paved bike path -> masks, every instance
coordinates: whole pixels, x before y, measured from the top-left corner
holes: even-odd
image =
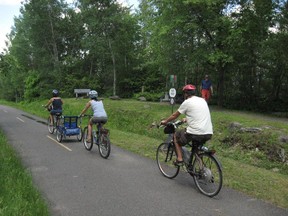
[[[9,142],[19,154],[23,161],[24,166],[30,171],[36,186],[50,205],[51,215],[56,216],[110,216],[114,215],[121,216],[160,216],[181,215],[206,216],[272,216],[288,216],[288,209],[283,209],[262,201],[255,199],[233,190],[225,188],[221,190],[220,194],[213,198],[207,197],[198,192],[191,177],[182,173],[172,180],[166,178],[161,175],[155,161],[142,157],[121,149],[113,145],[110,157],[106,160],[101,158],[97,148],[93,147],[91,152],[85,150],[83,144],[77,141],[76,135],[63,140],[62,144],[57,143],[55,135],[48,134],[45,120],[16,109],[0,105],[0,126],[6,134]]]

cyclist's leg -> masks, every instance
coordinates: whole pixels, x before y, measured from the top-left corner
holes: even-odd
[[[91,138],[93,123],[92,118],[91,118],[88,123],[88,130],[87,141],[86,139],[87,142],[91,142]]]
[[[49,112],[49,116],[47,120],[48,129],[49,133],[53,134],[54,132],[54,127],[53,114],[52,116],[51,112]]]
[[[54,115],[53,117],[54,113],[54,110],[51,110],[50,113],[50,121],[54,126]]]
[[[186,144],[187,142],[186,133],[186,129],[182,129],[177,131],[176,131],[174,135],[174,140],[177,156],[177,161],[179,162],[183,162],[182,152],[182,148],[181,146]]]
[[[182,161],[183,162],[182,152],[181,147],[178,143],[176,139],[176,135],[174,135],[174,140],[175,146],[177,157],[177,161],[180,162]]]
[[[83,143],[86,150],[90,151],[92,149],[93,145],[93,138],[91,135],[89,138],[88,133],[88,127],[87,125],[84,129],[83,134]],[[87,142],[87,140],[89,141],[90,139],[90,142]]]

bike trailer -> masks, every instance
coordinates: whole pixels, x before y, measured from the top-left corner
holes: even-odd
[[[69,136],[77,135],[81,133],[80,128],[78,125],[78,118],[80,117],[76,116],[64,116],[64,122],[63,120],[64,130],[64,135]]]

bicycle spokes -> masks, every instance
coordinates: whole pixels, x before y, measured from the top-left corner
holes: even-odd
[[[177,176],[179,172],[180,168],[179,166],[175,166],[173,162],[175,161],[177,157],[176,154],[174,146],[170,146],[170,145],[166,143],[161,143],[163,144],[160,144],[157,150],[156,155],[157,163],[158,167],[163,175],[168,178],[173,178]]]
[[[194,160],[193,167],[193,177],[196,185],[199,190],[204,194],[211,197],[217,195],[221,189],[222,187],[222,173],[221,168],[218,162],[215,158],[214,156],[207,154],[203,153],[205,154],[198,155],[200,156]]]
[[[111,149],[111,145],[110,140],[108,134],[101,134],[100,132],[100,137],[98,138],[99,142],[98,146],[99,152],[101,156],[102,157],[106,159],[109,157]]]

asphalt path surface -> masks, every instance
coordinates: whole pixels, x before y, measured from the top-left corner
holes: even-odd
[[[0,105],[0,126],[7,136],[9,142],[22,158],[23,164],[31,173],[34,183],[50,206],[51,215],[62,216],[139,216],[182,216],[186,215],[201,216],[281,216],[288,215],[288,209],[279,208],[271,204],[261,201],[224,187],[216,197],[212,198],[207,197],[198,192],[191,177],[187,174],[181,172],[173,181],[162,176],[158,169],[156,162],[121,149],[112,144],[111,156],[107,159],[101,158],[97,148],[93,147],[91,152],[87,151],[81,142],[78,142],[76,136],[72,136],[63,140],[61,144],[56,141],[56,137],[48,132],[45,120],[16,109]]]

